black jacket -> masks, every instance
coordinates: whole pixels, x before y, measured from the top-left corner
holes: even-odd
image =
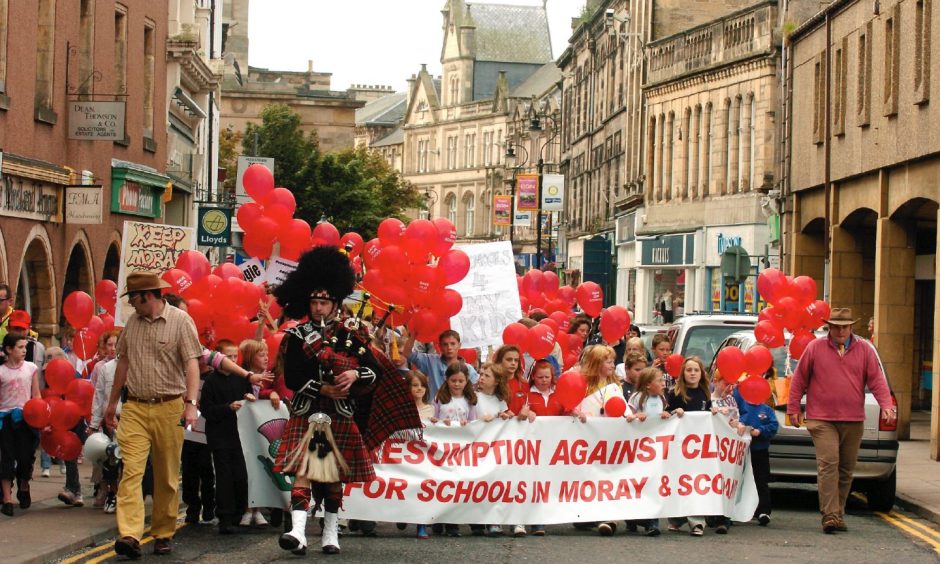
[[[237,413],[231,410],[230,404],[235,401],[243,400],[245,395],[252,392],[252,387],[248,379],[235,375],[224,374],[216,370],[207,375],[201,392],[200,409],[206,420],[206,432],[207,442],[210,449],[241,448],[237,425]]]

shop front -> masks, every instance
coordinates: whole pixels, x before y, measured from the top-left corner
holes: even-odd
[[[162,216],[162,198],[168,189],[172,190],[171,178],[149,167],[134,163],[112,159],[111,180],[112,186],[110,212],[117,214],[127,214],[156,220]]]
[[[636,296],[636,320],[640,323],[669,324],[686,311],[692,311],[698,305],[693,302],[696,292],[696,241],[697,233],[682,233],[637,237],[640,247],[640,260],[635,288]]]
[[[760,297],[757,291],[756,279],[761,265],[768,253],[769,230],[767,224],[750,224],[752,225],[709,226],[704,229],[705,263],[705,307],[706,311],[755,313],[760,310]],[[743,248],[750,257],[750,273],[745,280],[739,283],[730,281],[723,275],[721,266],[723,257],[729,249],[735,247]]]

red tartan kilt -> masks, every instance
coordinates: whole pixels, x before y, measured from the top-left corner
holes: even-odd
[[[369,453],[365,447],[358,427],[354,421],[340,416],[332,415],[331,429],[334,439],[350,469],[349,474],[341,474],[341,481],[346,483],[353,482],[367,482],[377,479]],[[300,445],[308,426],[307,417],[291,417],[288,422],[282,435],[273,470],[277,473],[284,473],[284,466],[290,453],[294,451]]]

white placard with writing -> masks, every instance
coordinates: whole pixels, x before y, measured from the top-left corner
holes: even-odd
[[[543,211],[563,211],[565,185],[565,177],[561,174],[546,174],[543,175],[542,202],[542,207]]]
[[[238,265],[242,272],[245,280],[256,285],[262,285],[266,280],[266,270],[261,260],[255,258],[251,258]]]
[[[508,324],[519,320],[522,316],[517,284],[513,252],[509,240],[489,243],[455,246],[468,255],[470,262],[470,270],[465,278],[451,287],[462,295],[463,305],[458,315],[451,318],[451,327],[460,334],[462,348],[473,348],[502,344],[502,331]]]
[[[287,276],[297,268],[298,263],[278,256],[279,257],[273,257],[268,261],[266,271],[266,280],[269,285],[277,286],[281,284],[286,280]]]

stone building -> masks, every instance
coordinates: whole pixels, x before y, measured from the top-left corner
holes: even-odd
[[[448,218],[456,225],[460,241],[491,240],[508,236],[508,229],[493,226],[492,196],[508,193],[505,176],[508,123],[519,100],[516,92],[530,92],[527,82],[552,60],[545,7],[489,4],[468,4],[460,0],[448,0],[443,10],[444,41],[441,56],[443,75],[438,81],[423,68],[409,82],[402,143],[404,177],[426,194],[429,210],[414,210],[415,216]]]
[[[386,137],[394,131],[400,128],[405,110],[407,94],[403,93],[392,93],[367,102],[365,106],[356,110],[355,125],[356,125],[354,147],[367,147]]]
[[[0,145],[3,149],[0,165],[0,280],[14,288],[17,306],[30,312],[39,335],[47,341],[59,331],[62,300],[76,288],[93,295],[96,282],[104,278],[117,280],[122,228],[124,220],[161,221],[169,177],[164,172],[167,161],[167,0],[117,3],[109,0],[41,1],[27,2],[0,0]],[[75,107],[93,109],[100,102],[123,102],[80,131],[77,126],[86,113],[72,111]],[[82,198],[67,200],[66,195],[82,193]],[[88,139],[92,135],[113,135],[109,138]]]
[[[940,106],[934,102],[940,58],[932,56],[932,35],[940,26],[928,0],[838,0],[792,32],[787,49],[785,99],[787,140],[786,187],[788,195],[784,236],[789,274],[806,274],[824,282],[820,293],[835,306],[850,307],[862,322],[855,327],[866,337],[865,320],[874,315],[874,337],[899,405],[899,435],[907,438],[912,409],[931,410],[931,456],[937,460],[940,423],[940,393],[938,389],[940,312],[937,308],[937,233],[940,163]]]
[[[768,226],[768,217],[774,214],[767,193],[775,187],[775,150],[780,41],[775,0],[762,2],[647,44],[648,63],[644,88],[646,103],[644,208],[634,225],[637,238],[635,289],[636,317],[640,322],[651,322],[656,315],[668,323],[681,308],[687,311],[757,311],[758,297],[756,293],[757,261],[768,253],[780,254],[774,247],[777,237]],[[739,284],[726,285],[720,267],[723,251],[732,244],[744,248],[752,258],[751,276]]]
[[[355,111],[365,105],[367,99],[380,93],[388,93],[385,87],[364,97],[360,87],[347,91],[331,90],[331,73],[314,71],[313,61],[309,61],[307,71],[281,71],[249,66],[248,56],[249,0],[227,0],[224,5],[223,18],[225,73],[222,89],[221,110],[221,127],[243,132],[248,123],[260,124],[262,110],[268,105],[282,103],[301,116],[301,127],[305,133],[316,132],[323,151],[353,147],[355,132]]]

